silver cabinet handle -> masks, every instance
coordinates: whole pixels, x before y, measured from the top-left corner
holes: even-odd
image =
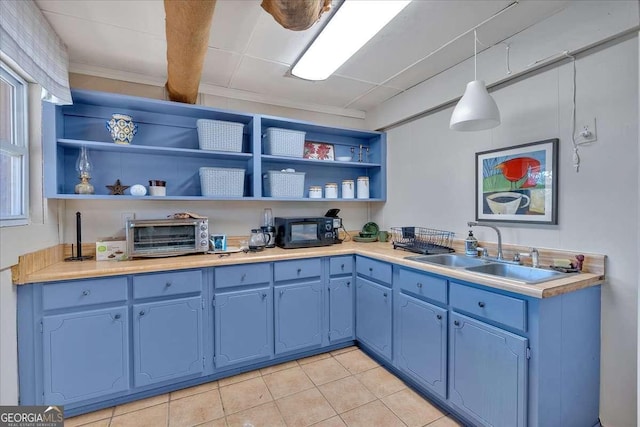
[[[244,281],[246,277],[246,273],[243,273],[241,277],[241,281]]]
[[[441,320],[442,319],[442,315],[439,314],[436,316],[438,320]]]
[[[455,326],[459,326],[460,324],[460,322],[456,320],[455,319],[454,324]]]
[[[88,296],[90,295],[90,291],[88,290],[83,290],[82,293],[83,296]]]
[[[388,296],[386,291],[385,293],[384,291],[383,296],[386,298]]]
[[[302,270],[303,269],[299,268],[297,270],[297,274],[300,275],[300,274]]]
[[[168,281],[168,283],[167,281],[165,285],[166,287],[170,287],[172,286],[172,282]]]
[[[283,296],[284,292],[284,290],[280,290],[279,294],[281,295],[279,296]]]
[[[344,270],[345,268],[345,264],[341,264],[341,269]]]
[[[145,315],[145,311],[143,310],[142,309],[139,313],[140,316],[144,316]]]
[[[347,287],[350,287],[350,281],[347,281],[346,284]]]
[[[262,300],[265,300],[267,296],[267,294],[265,293],[263,293],[261,294]]]
[[[485,307],[485,303],[481,301],[479,301],[478,304],[479,307],[483,308]]]
[[[115,314],[114,319],[118,320],[119,319],[121,318],[121,314]]]
[[[417,286],[418,288],[422,288],[423,284],[419,282],[418,281]]]

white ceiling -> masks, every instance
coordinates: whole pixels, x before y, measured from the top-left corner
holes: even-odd
[[[242,98],[271,101],[275,104],[321,106],[355,112],[366,111],[399,93],[473,56],[473,28],[511,4],[513,0],[443,0],[439,1],[415,0],[325,82],[310,82],[287,76],[287,71],[322,26],[317,24],[303,32],[285,30],[261,8],[259,0],[217,0],[201,83],[204,91]],[[163,1],[159,0],[36,0],[46,17],[68,47],[71,71],[145,83],[163,84],[166,79],[166,48]],[[518,4],[478,28],[478,38],[487,48],[548,17],[566,6],[568,1],[520,0]]]

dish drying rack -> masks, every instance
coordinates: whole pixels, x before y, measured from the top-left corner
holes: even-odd
[[[454,252],[454,250],[451,246],[453,240],[454,232],[440,230],[421,227],[409,226],[411,227],[391,227],[393,245],[394,249],[400,248],[409,251],[422,254],[436,254]]]

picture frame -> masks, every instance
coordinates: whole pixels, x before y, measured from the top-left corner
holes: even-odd
[[[211,235],[210,236],[210,249],[215,252],[227,251],[227,239],[225,234],[213,234]]]
[[[335,158],[335,152],[333,144],[305,141],[304,146],[303,158],[308,159],[325,160],[329,160],[333,161]]]
[[[554,225],[558,223],[558,151],[559,139],[556,138],[476,153],[476,165],[475,174],[476,188],[475,205],[477,221],[517,223],[544,224]]]

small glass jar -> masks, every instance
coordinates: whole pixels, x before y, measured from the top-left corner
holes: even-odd
[[[325,198],[330,199],[334,199],[338,198],[338,187],[337,183],[329,183],[325,184]]]
[[[345,199],[353,199],[355,194],[355,185],[354,180],[343,180],[342,183],[342,198]]]
[[[321,186],[310,186],[309,191],[309,198],[315,199],[322,198],[323,194],[323,191]]]

